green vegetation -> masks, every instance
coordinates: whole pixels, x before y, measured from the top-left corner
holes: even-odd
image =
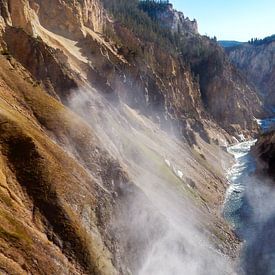
[[[153,4],[151,3],[156,4],[163,5],[167,5],[169,4],[169,0],[141,0],[138,2],[148,4]]]
[[[137,0],[130,1],[126,0],[103,0],[104,5],[107,10],[113,15],[116,20],[125,26],[139,37],[142,41],[147,42],[151,42],[156,43],[162,47],[166,49],[174,49],[176,44],[176,37],[168,30],[163,28],[157,21],[150,17],[150,14],[146,13],[146,11],[150,10],[149,7],[154,6],[154,8],[164,8],[163,4],[158,3],[153,1],[143,1],[141,2]],[[110,30],[107,29],[107,31],[110,35]]]
[[[253,38],[249,41],[247,42],[252,45],[258,46],[271,43],[271,42],[275,41],[275,33],[274,35],[267,37],[263,39]]]
[[[164,12],[167,8],[169,5],[169,1],[160,1],[146,0],[142,0],[144,1],[139,1],[138,6],[138,8],[142,10],[148,14],[150,18],[154,19],[152,20],[157,20],[157,12]]]
[[[213,54],[216,50],[216,46],[212,47],[210,46],[217,45],[217,42],[213,39],[203,36],[195,35],[185,35],[181,33],[173,33],[162,25],[156,17],[157,12],[165,10],[170,3],[166,1],[159,1],[147,0],[143,1],[135,0],[130,1],[128,0],[103,0],[104,7],[112,14],[115,20],[131,31],[141,40],[143,44],[150,43],[154,43],[155,46],[159,47],[168,52],[181,58],[185,63],[190,64],[197,63],[204,59],[213,59]],[[105,32],[106,36],[113,40],[119,45],[119,36],[107,26]],[[136,44],[136,49],[131,49],[135,52],[140,52],[140,46]]]

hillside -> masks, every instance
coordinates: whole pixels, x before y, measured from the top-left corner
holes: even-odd
[[[213,117],[218,124],[223,126],[229,133],[236,136],[240,133],[240,129],[247,129],[251,132],[257,132],[257,126],[253,121],[253,117],[261,112],[261,103],[252,87],[248,86],[246,80],[242,74],[239,74],[217,43],[207,37],[198,35],[196,28],[192,29],[194,22],[190,20],[182,14],[172,9],[170,4],[160,10],[156,10],[150,13],[146,13],[146,8],[139,9],[139,1],[133,1],[129,2],[124,0],[114,1],[107,1],[106,8],[118,18],[123,23],[121,27],[125,26],[141,39],[134,47],[144,49],[142,53],[137,53],[136,60],[141,60],[153,53],[146,53],[146,49],[155,49],[164,56],[169,52],[171,57],[179,63],[184,71],[188,71],[192,77],[192,81],[199,84],[199,92],[197,97],[201,100],[200,107],[196,106],[196,110],[201,109],[201,114],[205,110]],[[120,31],[115,34],[122,40],[122,44],[127,44],[129,49],[133,45],[124,37],[120,37]],[[129,20],[129,9],[134,13]],[[160,77],[167,77],[169,72],[165,73]],[[160,43],[149,44],[159,39]],[[175,34],[173,26],[177,26],[177,31]],[[158,26],[155,26],[157,17]],[[135,53],[135,48],[130,50]],[[219,92],[223,88],[223,93]],[[139,18],[143,18],[140,22]],[[168,31],[172,28],[172,32]],[[155,36],[151,34],[155,32]],[[189,115],[192,113],[188,111]]]
[[[233,47],[240,46],[245,43],[243,42],[242,42],[231,40],[222,40],[218,41],[218,42],[221,46],[225,48],[229,48]]]
[[[242,135],[249,137],[256,135],[259,130],[254,118],[262,109],[262,103],[243,75],[232,65],[221,47],[213,40],[198,34],[196,21],[192,21],[177,11],[169,4],[156,5],[151,9],[137,1],[115,0],[110,1],[90,0],[59,1],[55,0],[5,0],[0,2],[0,164],[0,274],[157,274],[161,269],[165,274],[182,273],[233,274],[234,260],[238,256],[239,242],[220,212],[227,187],[226,171],[233,158],[223,149]]]

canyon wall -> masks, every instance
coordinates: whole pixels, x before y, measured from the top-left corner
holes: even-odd
[[[242,46],[230,48],[227,50],[230,58],[234,64],[244,72],[247,76],[250,82],[256,86],[258,90],[258,94],[263,97],[267,107],[271,107],[275,103],[274,98],[274,90],[275,68],[274,63],[275,45],[275,41],[270,40],[262,43],[255,44],[251,44],[247,43]]]
[[[159,14],[159,24],[173,33],[177,27],[188,51],[180,53],[168,51],[156,43],[144,40],[133,30],[124,24],[97,0],[69,1],[11,0],[0,2],[1,45],[0,68],[0,141],[0,214],[2,218],[0,228],[0,271],[7,274],[136,274],[157,268],[165,255],[154,258],[154,248],[161,244],[159,251],[171,250],[170,265],[176,259],[180,264],[176,267],[202,270],[206,265],[210,274],[232,273],[232,262],[238,253],[238,240],[220,214],[227,184],[224,174],[233,159],[222,149],[244,133],[248,138],[258,132],[254,117],[261,109],[261,102],[246,80],[230,62],[214,40],[198,35],[196,24],[167,6],[173,22],[165,22],[163,14]]]

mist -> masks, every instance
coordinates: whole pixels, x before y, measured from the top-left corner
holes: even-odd
[[[110,227],[120,244],[122,261],[128,266],[129,273],[141,275],[154,274],[158,275],[183,274],[197,275],[202,274],[234,274],[234,265],[231,259],[225,256],[217,244],[217,240],[212,231],[213,223],[196,189],[190,182],[205,181],[205,176],[197,172],[199,165],[187,144],[182,144],[182,139],[168,134],[149,119],[123,103],[109,101],[92,89],[75,92],[69,102],[70,108],[83,117],[95,132],[97,136],[109,153],[120,162],[131,178],[132,183],[135,187],[128,190],[122,189],[117,201],[118,206],[113,218],[110,222]]]
[[[275,191],[272,181],[266,178],[254,176],[251,176],[246,179],[249,181],[244,197],[245,201],[245,206],[248,210],[248,214],[244,222],[245,227],[242,231],[242,238],[246,241],[241,255],[242,265],[245,274],[273,274],[275,269],[275,252],[274,254],[275,236],[274,230],[275,222]]]

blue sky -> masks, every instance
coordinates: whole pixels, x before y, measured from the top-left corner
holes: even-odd
[[[275,0],[170,0],[170,2],[174,4],[174,7],[182,12],[191,19],[196,18],[199,25],[199,32],[204,35],[205,34],[212,37],[215,35],[220,40],[230,40],[247,41],[253,37],[263,38],[272,34],[275,34]]]

